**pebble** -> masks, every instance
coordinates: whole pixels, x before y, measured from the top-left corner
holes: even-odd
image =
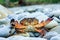
[[[58,33],[53,31],[47,33],[45,33],[47,34],[43,37],[49,40],[53,37],[57,35],[58,35]]]
[[[53,28],[49,31],[54,31],[60,34],[60,26],[57,26]]]

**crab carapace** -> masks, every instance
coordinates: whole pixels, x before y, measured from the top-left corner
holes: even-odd
[[[35,18],[24,18],[24,19],[20,21],[20,22],[19,24],[17,20],[16,22],[13,18],[10,23],[11,23],[11,25],[15,28],[17,33],[21,32],[19,33],[31,32],[31,31],[34,32],[34,31],[38,32],[43,36],[45,34],[45,30],[42,29],[46,27],[43,27],[53,20],[53,17],[52,19],[53,15],[52,17],[50,17],[46,20],[39,23],[39,21]]]

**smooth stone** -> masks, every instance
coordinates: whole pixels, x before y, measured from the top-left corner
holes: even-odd
[[[58,17],[53,17],[55,21],[60,22],[60,19],[56,18]]]
[[[48,13],[48,14],[54,10],[51,8],[42,8],[44,9],[43,12],[43,13],[47,15],[46,13]]]
[[[16,14],[20,14],[25,12],[24,11],[23,9],[19,9],[13,12]]]
[[[9,10],[9,9],[5,7],[0,4],[0,11],[3,13],[8,15],[13,13],[13,12]]]
[[[4,24],[7,25],[10,23],[10,19],[8,18],[3,18],[5,19],[0,19],[0,25]]]
[[[40,33],[36,32],[29,32],[30,37],[40,37]]]
[[[60,26],[57,26],[53,28],[49,31],[54,31],[60,34]]]
[[[9,40],[9,39],[1,37],[0,36],[0,40]]]
[[[44,21],[49,18],[48,16],[40,12],[36,12],[35,15],[33,13],[32,16],[33,14],[36,18],[37,20],[38,18],[39,22]]]
[[[25,37],[18,35],[14,36],[12,36],[7,39],[12,40],[48,40],[46,39],[42,38],[30,37]]]
[[[19,35],[15,35],[7,38],[10,40],[21,40],[25,37]]]
[[[53,15],[57,17],[60,16],[60,9],[58,10],[53,11],[49,14],[52,15]]]
[[[8,17],[10,20],[13,19],[17,20],[18,19],[18,15],[14,14],[10,14],[9,16],[8,14]]]
[[[58,35],[57,35],[51,38],[50,40],[60,40],[60,34]]]
[[[29,33],[19,33],[21,34],[16,34],[18,35],[26,37],[30,37]]]
[[[10,31],[12,30],[11,29],[9,25],[0,25],[0,37],[7,37],[12,34],[13,34],[15,30]],[[10,32],[11,32],[11,33],[10,34]]]
[[[0,11],[0,20],[5,18],[9,15],[7,14],[6,14]]]
[[[58,33],[53,31],[47,33],[45,33],[47,34],[43,37],[49,40],[53,37],[57,35],[58,35]]]

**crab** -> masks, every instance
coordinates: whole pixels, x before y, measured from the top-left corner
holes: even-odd
[[[35,18],[25,18],[19,22],[13,19],[12,19],[10,23],[11,23],[11,24],[15,29],[17,33],[21,33],[32,32],[39,32],[43,37],[45,34],[45,30],[48,31],[45,27],[45,25],[46,25],[54,19],[51,17],[47,19],[48,20],[42,21],[40,23],[38,22],[40,21]]]

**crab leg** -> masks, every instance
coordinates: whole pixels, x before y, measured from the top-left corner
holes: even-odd
[[[44,36],[45,35],[45,31],[40,29],[34,29],[42,35],[40,36]]]

